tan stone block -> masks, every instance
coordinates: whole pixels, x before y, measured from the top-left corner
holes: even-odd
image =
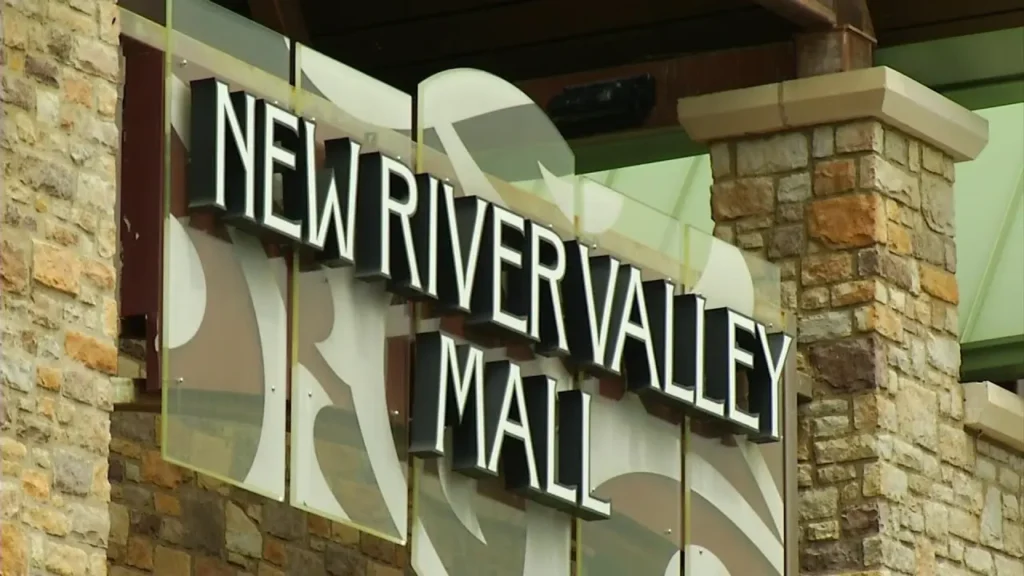
[[[878,424],[879,412],[877,396],[872,392],[868,393],[859,394],[853,398],[853,425],[856,430],[865,430],[873,428]]]
[[[892,130],[885,130],[885,138],[884,145],[886,158],[887,158],[905,166],[909,165],[909,145],[908,138],[904,135]]]
[[[892,252],[902,255],[909,255],[914,253],[914,247],[910,231],[905,227],[890,221],[887,227],[887,237],[888,235],[887,245]]]
[[[717,180],[721,178],[729,176],[733,174],[732,161],[732,155],[729,143],[725,142],[718,142],[713,144],[709,147],[709,151],[713,178]]]
[[[84,277],[100,289],[110,290],[114,288],[116,284],[116,273],[113,267],[108,263],[90,259],[83,260],[82,272]]]
[[[102,341],[94,337],[75,331],[68,331],[65,340],[65,351],[70,357],[95,370],[112,375],[117,373],[117,349],[108,341]]]
[[[942,424],[939,431],[939,456],[945,462],[961,468],[972,469],[975,465],[975,454],[974,445],[969,435],[959,426],[950,426]]]
[[[922,213],[929,228],[947,236],[953,236],[955,229],[955,203],[952,182],[940,177],[926,173],[921,176],[922,206]]]
[[[854,159],[845,158],[843,159],[835,159],[816,163],[814,169],[813,186],[814,196],[828,196],[853,191],[856,187],[857,168]]]
[[[1024,526],[1015,523],[1007,522],[1004,527],[1004,533],[1005,549],[1007,553],[1018,559],[1024,558]]]
[[[5,238],[0,244],[0,277],[4,291],[19,294],[25,293],[29,285],[29,271],[27,251]]]
[[[50,475],[45,470],[26,470],[22,475],[22,486],[24,491],[27,496],[40,500],[44,500],[49,499],[51,483]]]
[[[815,459],[818,464],[842,463],[855,461],[873,457],[877,455],[877,446],[876,439],[869,434],[862,434],[854,436],[815,442],[814,445]]]
[[[116,300],[109,298],[104,298],[103,305],[103,331],[106,336],[115,337],[119,336],[120,320],[118,305]]]
[[[884,286],[875,280],[861,280],[857,281],[845,282],[831,287],[831,305],[834,307],[840,307],[879,300],[880,294],[884,292]]]
[[[838,282],[849,279],[853,276],[853,255],[846,253],[830,253],[805,257],[801,263],[801,279],[804,286],[813,286]]]
[[[779,178],[777,198],[780,203],[797,203],[802,202],[808,199],[812,196],[812,182],[810,173],[806,172],[800,172]]]
[[[906,472],[886,462],[876,462],[864,466],[863,496],[872,497],[878,496],[899,502],[904,500],[908,494],[909,479]]]
[[[70,521],[65,514],[43,503],[32,503],[26,502],[22,512],[22,519],[26,525],[42,531],[52,536],[66,536],[70,531]]]
[[[773,183],[771,178],[742,178],[734,180],[717,183],[712,186],[712,214],[715,222],[733,220],[746,217],[767,215],[774,213],[775,199],[775,192]]]
[[[35,240],[33,250],[33,279],[42,284],[69,294],[78,294],[80,288],[81,264],[77,256],[74,252],[44,243]]]
[[[861,152],[869,151],[882,152],[884,143],[884,128],[878,121],[861,121],[836,127],[836,149],[838,153]]]
[[[908,146],[908,167],[911,172],[916,173],[920,172],[921,166],[921,146],[920,142],[914,139],[909,139]]]
[[[916,209],[921,207],[921,191],[918,177],[909,173],[900,167],[879,156],[873,155],[859,159],[860,187],[865,190],[877,191],[906,205]]]
[[[837,484],[850,481],[856,479],[857,475],[857,468],[853,465],[828,465],[818,468],[817,475],[819,483],[824,484]]]
[[[903,342],[903,327],[901,316],[889,307],[879,303],[873,304],[857,309],[854,316],[857,330],[863,332],[874,331],[896,342]]]
[[[932,146],[922,145],[922,167],[926,170],[935,174],[943,175],[945,171],[944,164],[944,154]]]
[[[45,568],[51,573],[61,576],[79,576],[83,573],[88,561],[88,557],[84,550],[54,542],[50,542],[46,547],[44,562]]]
[[[142,459],[142,476],[145,481],[167,489],[174,489],[183,482],[183,478],[182,471],[179,467],[164,460],[159,451],[149,450],[144,453]]]
[[[833,248],[851,248],[864,247],[887,241],[887,226],[884,206],[881,198],[873,194],[854,194],[814,201],[810,204],[808,212],[808,234],[811,239],[816,239]]]
[[[838,490],[834,487],[830,487],[821,489],[804,491],[800,493],[799,510],[801,521],[815,520],[835,517],[838,513]]]
[[[828,307],[829,303],[829,291],[827,287],[807,288],[800,296],[800,308],[806,310],[815,310]]]
[[[812,135],[812,153],[814,158],[824,158],[835,155],[835,129],[831,126],[821,126],[814,129]]]
[[[0,556],[0,574],[14,576],[28,576],[30,550],[22,529],[18,524],[5,521],[0,527],[0,548],[2,552]]]
[[[771,136],[764,138],[743,141],[736,143],[736,171],[739,176],[763,175],[796,170],[807,166],[809,162],[809,149],[807,135],[801,132],[791,132]]]
[[[950,273],[945,270],[926,264],[920,264],[920,279],[921,287],[925,292],[934,297],[953,304],[959,304],[959,297],[958,286],[955,274]]]
[[[845,415],[835,415],[833,416],[824,416],[813,419],[812,423],[813,433],[815,438],[828,438],[842,435],[846,433],[850,430],[850,424],[849,417]]]
[[[926,388],[908,379],[901,379],[896,399],[901,436],[922,446],[933,451],[937,449],[938,437],[938,404],[936,392]]]
[[[751,233],[741,234],[736,237],[736,245],[746,250],[759,250],[765,247],[763,234],[756,232]]]
[[[63,384],[63,373],[59,369],[40,365],[37,369],[37,385],[43,388],[54,391],[60,391]]]

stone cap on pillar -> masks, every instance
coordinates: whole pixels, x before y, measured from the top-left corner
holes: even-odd
[[[950,155],[956,162],[976,159],[988,141],[988,124],[987,120],[905,75],[887,66],[804,78],[748,88],[679,99],[677,111],[680,123],[691,139],[698,142],[725,140],[858,120],[874,119],[930,144]]]

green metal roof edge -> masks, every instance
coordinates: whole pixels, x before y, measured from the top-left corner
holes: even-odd
[[[961,381],[965,382],[978,381],[997,381],[1012,380],[1024,378],[1024,334],[994,339],[961,344]]]

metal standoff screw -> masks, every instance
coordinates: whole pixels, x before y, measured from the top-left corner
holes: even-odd
[[[180,377],[175,380],[176,384],[180,384],[179,385],[184,383],[184,378]]]
[[[272,386],[271,388],[271,392],[276,392],[276,386]]]
[[[182,59],[179,64],[180,67],[184,67],[187,66],[188,62],[189,61]]]
[[[311,391],[307,393],[307,397],[311,398],[312,397],[312,393]]]
[[[665,530],[665,534],[672,534],[673,530],[670,528],[669,528]]]
[[[398,410],[394,410],[391,412],[392,416],[399,416],[400,412]]]

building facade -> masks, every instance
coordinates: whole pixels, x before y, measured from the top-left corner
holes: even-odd
[[[270,29],[205,0],[135,2],[2,0],[2,308],[0,574],[126,575],[657,574],[1024,575],[1024,399],[1014,394],[1016,294],[1024,294],[1013,256],[1024,246],[1024,207],[1015,188],[990,242],[962,198],[964,176],[980,191],[972,166],[1020,174],[1019,158],[990,160],[991,141],[1011,150],[1024,122],[1004,96],[995,103],[975,86],[940,91],[899,54],[880,50],[866,65],[829,68],[824,55],[799,62],[821,70],[692,92],[669,92],[671,123],[687,142],[661,163],[593,163],[593,139],[562,139],[571,132],[545,101],[550,80],[513,84],[487,72],[452,67],[396,89],[295,32],[286,16]],[[546,293],[544,273],[558,262],[560,288]],[[963,236],[992,253],[964,255]],[[634,76],[615,68],[596,80]],[[555,85],[587,84],[571,74]],[[688,381],[698,363],[708,376]],[[464,274],[478,266],[475,288]]]

